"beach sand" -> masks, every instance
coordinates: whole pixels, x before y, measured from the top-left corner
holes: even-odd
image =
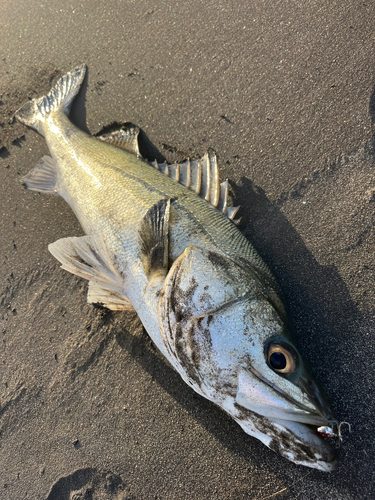
[[[221,1],[158,2],[154,1],[1,1],[0,144],[0,261],[0,499],[83,500],[96,499],[360,499],[374,498],[374,346],[375,144],[373,122],[375,115],[375,4],[370,2]],[[70,209],[61,198],[25,191],[19,181],[48,151],[44,138],[14,120],[14,111],[29,99],[46,93],[58,77],[84,61],[88,66],[88,75],[70,114],[76,124],[93,135],[112,123],[133,122],[141,127],[141,151],[149,160],[165,158],[169,162],[201,157],[207,151],[217,152],[221,179],[229,178],[233,205],[241,204],[241,229],[266,260],[282,286],[298,338],[340,421],[351,422],[352,434],[344,427],[337,472],[326,474],[290,463],[244,433],[225,413],[193,392],[160,356],[134,313],[114,313],[89,307],[86,302],[87,282],[61,270],[46,246],[61,237],[82,235],[82,230]]]

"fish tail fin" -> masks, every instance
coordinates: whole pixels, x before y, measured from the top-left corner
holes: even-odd
[[[69,114],[71,105],[75,97],[78,93],[85,76],[86,68],[86,64],[82,64],[59,79],[55,86],[52,88],[48,94],[42,97],[34,99],[28,102],[16,111],[15,118],[24,124],[33,128],[43,135],[43,124],[48,116],[62,109],[67,114]]]

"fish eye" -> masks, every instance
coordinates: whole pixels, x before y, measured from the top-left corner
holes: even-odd
[[[288,374],[292,372],[296,369],[296,357],[294,353],[290,348],[285,346],[281,344],[271,343],[268,348],[267,359],[268,357],[268,363],[273,370],[278,373],[284,374]]]

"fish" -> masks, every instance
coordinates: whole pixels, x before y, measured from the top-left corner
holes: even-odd
[[[82,64],[60,78],[47,95],[29,101],[15,112],[16,119],[43,135],[50,151],[22,180],[25,187],[38,192],[61,196],[71,207],[82,227],[85,236],[62,238],[47,247],[65,270],[88,280],[88,303],[102,306],[114,311],[135,310],[155,345],[187,384],[199,394],[220,407],[236,421],[248,435],[255,437],[272,450],[294,463],[328,472],[333,471],[337,464],[335,445],[324,437],[334,436],[333,426],[337,425],[329,401],[313,377],[307,363],[296,344],[280,288],[270,269],[236,225],[237,208],[228,206],[228,181],[220,182],[216,155],[172,165],[147,161],[140,156],[138,141],[139,128],[132,125],[95,138],[82,131],[69,120],[70,109],[85,77],[86,65]]]

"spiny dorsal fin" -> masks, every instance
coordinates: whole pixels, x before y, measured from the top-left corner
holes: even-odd
[[[169,165],[165,163],[158,164],[157,160],[151,164],[161,172],[184,185],[195,192],[202,198],[209,202],[230,218],[235,224],[239,223],[240,219],[233,220],[240,207],[228,207],[227,203],[228,193],[228,179],[221,183],[219,181],[219,174],[216,155],[209,157],[207,152],[202,159],[193,161],[187,160],[185,163]]]
[[[98,139],[112,145],[134,154],[140,156],[139,148],[138,143],[138,136],[140,132],[139,127],[132,125],[124,125],[119,128],[108,133],[97,136],[97,140]]]

